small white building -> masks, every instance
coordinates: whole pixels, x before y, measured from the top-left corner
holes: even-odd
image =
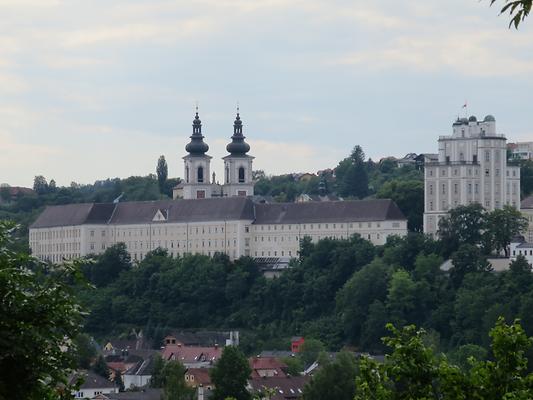
[[[72,392],[72,396],[76,399],[91,399],[98,395],[104,394],[118,393],[119,389],[116,384],[101,376],[89,370],[83,370],[72,375],[69,381],[70,384],[74,384],[80,376],[83,380],[83,382],[78,390]]]
[[[153,364],[153,357],[150,357],[145,360],[141,361],[131,368],[124,373],[123,378],[124,388],[127,389],[145,387],[149,385],[152,376]]]
[[[512,239],[510,246],[510,258],[513,262],[520,255],[524,256],[529,264],[533,264],[533,243],[526,242],[523,236],[517,236]]]

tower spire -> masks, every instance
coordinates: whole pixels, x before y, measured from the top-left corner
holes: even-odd
[[[242,123],[239,110],[239,105],[237,104],[236,118],[234,122],[234,130],[233,134],[231,138],[232,142],[228,144],[226,148],[229,153],[234,156],[244,156],[250,150],[250,146],[244,141],[245,137],[242,132]]]
[[[205,138],[202,134],[202,124],[198,112],[198,104],[196,104],[196,111],[192,126],[194,131],[190,137],[191,141],[185,147],[186,151],[193,155],[204,155],[208,151],[209,147],[203,140]]]

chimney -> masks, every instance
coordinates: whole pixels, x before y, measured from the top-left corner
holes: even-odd
[[[202,384],[201,383],[198,387],[198,400],[204,400],[204,389]]]

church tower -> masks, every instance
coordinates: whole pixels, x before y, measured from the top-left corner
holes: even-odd
[[[234,123],[234,132],[231,138],[232,142],[227,145],[226,149],[230,154],[223,158],[224,162],[224,178],[223,195],[228,197],[235,196],[250,196],[254,194],[254,186],[252,178],[252,164],[254,157],[246,154],[250,149],[250,146],[244,141],[245,137],[242,132],[242,122],[239,113],[239,109],[237,109],[237,114]]]
[[[204,137],[202,134],[202,125],[198,113],[198,109],[196,109],[196,114],[193,123],[193,132],[190,137],[191,141],[187,144],[185,148],[188,154],[183,157],[184,163],[183,199],[193,199],[208,198],[212,197],[212,187],[210,183],[210,162],[212,157],[206,154],[210,147],[203,141]]]

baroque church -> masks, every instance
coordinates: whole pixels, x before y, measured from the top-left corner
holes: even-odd
[[[211,174],[209,148],[202,133],[202,124],[197,111],[193,123],[193,132],[185,148],[183,181],[173,190],[173,199],[150,201],[117,201],[110,203],[90,203],[47,206],[29,228],[29,245],[33,255],[40,259],[55,262],[102,253],[117,243],[124,243],[134,262],[140,262],[152,251],[159,248],[166,250],[173,257],[195,254],[211,256],[217,253],[226,254],[231,260],[244,256],[254,257],[259,263],[275,270],[287,267],[291,258],[298,257],[301,240],[306,237],[315,242],[325,238],[347,239],[356,234],[377,245],[383,245],[390,235],[403,236],[407,235],[407,220],[393,200],[379,199],[336,201],[309,201],[289,203],[267,203],[254,201],[254,184],[252,178],[252,163],[255,158],[247,154],[251,148],[245,141],[242,122],[238,110],[231,141],[226,147],[229,154],[224,157],[224,175],[222,184],[217,182],[215,174]]]
[[[198,199],[219,197],[250,196],[254,195],[254,186],[252,178],[252,164],[254,157],[247,154],[250,149],[243,134],[243,127],[238,108],[234,125],[234,130],[230,143],[225,147],[229,154],[223,158],[224,162],[224,177],[223,184],[217,183],[215,171],[211,173],[210,164],[212,157],[207,154],[209,148],[202,133],[202,125],[197,109],[193,124],[193,132],[188,143],[185,148],[188,154],[183,157],[184,165],[183,181],[173,189],[173,199]]]

